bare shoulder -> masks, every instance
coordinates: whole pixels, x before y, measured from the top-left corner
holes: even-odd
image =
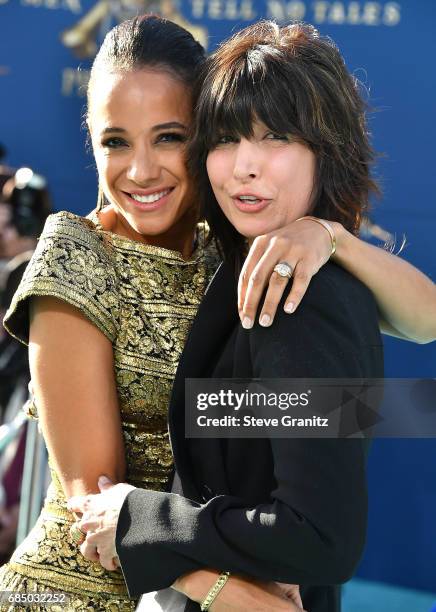
[[[102,229],[103,231],[116,232],[117,224],[117,215],[115,210],[113,206],[109,205],[104,207],[103,209],[97,212],[95,210],[86,218],[92,221],[96,224],[98,228]]]

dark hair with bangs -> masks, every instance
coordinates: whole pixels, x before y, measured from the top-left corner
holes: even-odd
[[[378,186],[369,174],[374,155],[368,139],[365,117],[366,106],[359,93],[357,81],[349,74],[341,54],[330,39],[321,36],[312,25],[297,23],[281,27],[270,21],[263,21],[246,28],[225,42],[207,59],[197,90],[196,124],[189,155],[191,171],[199,182],[205,215],[219,243],[224,257],[229,257],[231,253],[241,255],[244,240],[226,218],[217,204],[206,174],[206,159],[209,151],[214,148],[220,135],[250,137],[256,118],[277,134],[288,134],[311,149],[316,156],[316,170],[311,215],[340,222],[353,233],[357,233],[363,212],[367,207],[370,192],[379,193]]]

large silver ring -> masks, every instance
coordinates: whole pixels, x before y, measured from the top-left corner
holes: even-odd
[[[291,278],[292,276],[293,268],[287,262],[283,261],[284,262],[279,262],[274,268],[274,272],[276,272],[279,276]]]

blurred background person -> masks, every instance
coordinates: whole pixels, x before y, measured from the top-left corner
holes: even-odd
[[[18,522],[21,480],[23,469],[26,440],[26,426],[22,424],[21,409],[27,398],[30,375],[26,347],[3,331],[1,326],[0,345],[0,415],[2,426],[0,441],[0,563],[5,563],[14,547]],[[51,204],[46,179],[29,168],[22,168],[15,171],[3,165],[0,169],[0,262],[0,315],[2,319],[32,255],[46,219],[51,210]]]
[[[28,168],[21,168],[3,183],[0,199],[0,258],[3,263],[0,279],[0,306],[2,319],[36,246],[37,241],[46,219],[51,210],[50,199],[45,178]],[[28,373],[27,354],[25,347],[9,336],[3,333],[0,343],[0,400],[2,423],[7,419],[7,407],[16,386],[24,376],[28,383],[29,377]]]
[[[5,255],[3,255],[3,249],[2,245],[3,241],[3,231],[9,223],[10,217],[10,206],[3,202],[3,188],[6,182],[14,176],[16,170],[8,166],[5,162],[5,160],[7,153],[5,146],[0,142],[0,275],[3,268],[7,264],[7,259]],[[0,325],[0,339],[4,333],[3,329]]]

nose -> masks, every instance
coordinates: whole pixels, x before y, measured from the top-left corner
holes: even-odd
[[[255,143],[243,138],[241,138],[240,142],[236,145],[233,174],[235,179],[244,182],[246,182],[259,177],[260,171],[260,157],[258,148]]]
[[[143,145],[132,150],[132,152],[127,170],[127,178],[138,185],[146,186],[151,182],[159,178],[160,174],[160,167],[157,154],[151,148]]]

